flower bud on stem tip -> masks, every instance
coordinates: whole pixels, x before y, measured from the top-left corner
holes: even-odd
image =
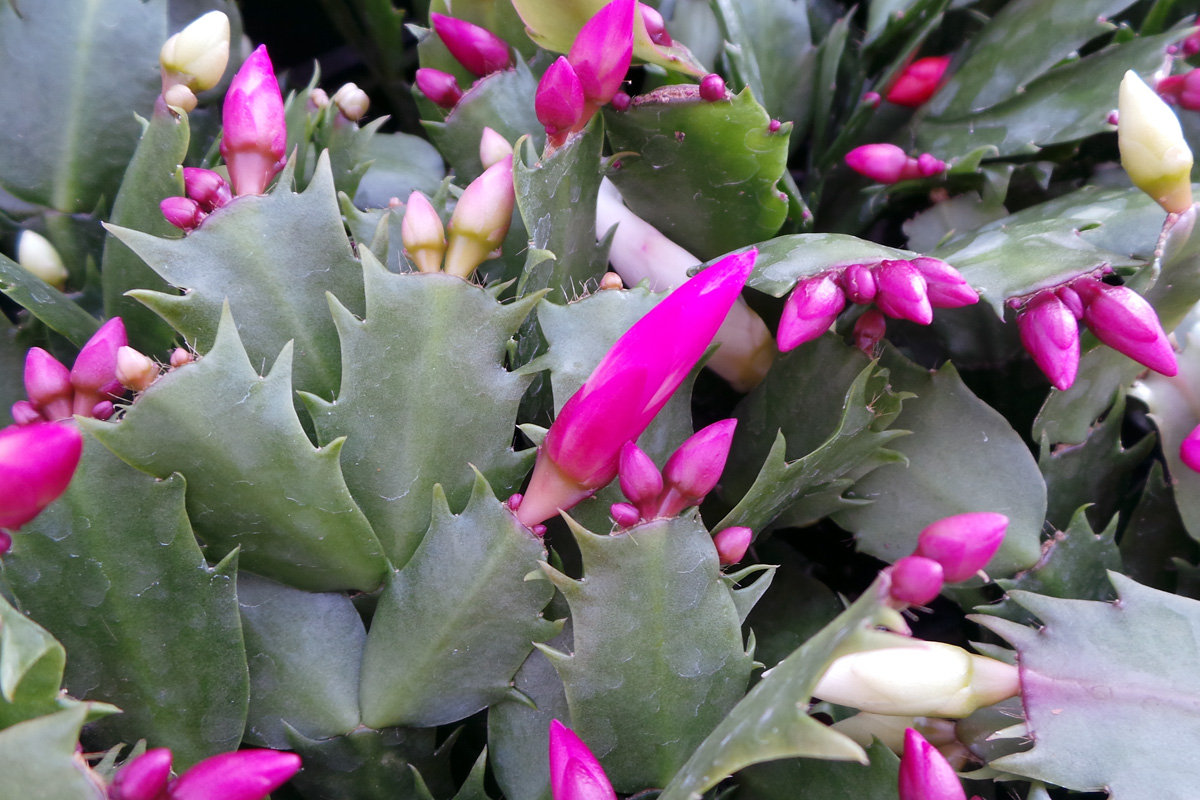
[[[991,512],[970,512],[941,519],[924,528],[919,535],[915,555],[934,560],[942,566],[946,582],[957,583],[967,580],[984,568],[1002,544],[1009,521],[1005,515]]]
[[[742,526],[738,526],[723,529],[714,536],[714,544],[717,550],[719,561],[722,566],[730,566],[736,564],[742,560],[753,539],[753,532],[751,528]]]
[[[430,101],[442,108],[447,109],[453,108],[461,98],[463,94],[454,75],[432,68],[419,68],[416,73],[416,86]]]
[[[440,272],[443,257],[446,251],[446,242],[443,224],[438,214],[426,197],[420,191],[414,190],[410,195],[406,204],[401,225],[401,239],[406,252],[416,265],[420,272]]]
[[[463,20],[431,12],[430,17],[434,30],[455,59],[465,68],[477,77],[481,78],[512,66],[511,56],[507,43],[487,29]]]
[[[449,223],[449,238],[444,268],[447,273],[466,278],[485,260],[491,252],[501,246],[510,226],[515,205],[515,191],[513,183],[512,158],[511,154],[486,170],[468,186],[459,199]]]
[[[899,771],[898,782],[899,800],[965,800],[965,792],[954,769],[942,754],[915,729],[909,728],[905,730],[904,749]]]
[[[244,63],[232,80],[223,105],[223,130],[220,151],[226,163],[235,194],[263,194],[271,181],[284,165],[287,134],[282,97],[266,47],[260,45]]]
[[[34,231],[26,230],[21,233],[18,239],[17,254],[18,264],[25,270],[50,285],[60,290],[65,287],[69,275],[62,259],[55,247],[44,237]]]
[[[1183,135],[1178,118],[1156,93],[1145,84],[1137,74],[1131,70],[1126,72],[1120,85],[1118,103],[1118,142],[1122,164],[1134,185],[1149,195],[1167,211],[1177,213],[1190,208],[1192,204],[1191,181],[1190,177],[1193,161],[1192,153]]]

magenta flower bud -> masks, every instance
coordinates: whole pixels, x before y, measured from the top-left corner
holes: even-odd
[[[1179,374],[1176,356],[1152,306],[1141,296],[1126,286],[1112,286],[1090,278],[1074,281],[1072,286],[1083,302],[1083,321],[1101,342],[1157,372],[1169,376]]]
[[[108,790],[109,800],[160,800],[167,787],[172,760],[172,752],[165,747],[148,750],[138,757],[126,762],[114,775]]]
[[[1190,35],[1184,39],[1180,46],[1180,51],[1185,59],[1200,52],[1200,31]]]
[[[76,415],[91,416],[93,407],[105,397],[107,387],[117,381],[117,353],[119,348],[128,344],[126,333],[122,320],[117,316],[106,322],[89,340],[81,350],[70,372],[70,380],[75,390],[73,410]]]
[[[709,102],[714,102],[726,99],[727,95],[726,85],[721,76],[715,73],[709,73],[702,78],[699,85],[699,92],[702,99]]]
[[[637,524],[642,518],[642,516],[636,507],[628,503],[613,503],[610,508],[610,515],[620,528],[630,528]]]
[[[898,146],[888,143],[874,143],[856,147],[845,156],[845,163],[853,170],[880,183],[891,184],[901,181],[921,177],[918,160],[910,157]]]
[[[631,440],[622,447],[619,458],[619,479],[621,490],[643,517],[650,519],[656,515],[658,498],[663,488],[663,478],[653,460]]]
[[[924,153],[917,157],[917,165],[918,171],[921,177],[928,177],[939,174],[945,171],[947,165],[943,161],[928,153]]]
[[[1055,295],[1065,304],[1072,314],[1078,320],[1083,318],[1083,303],[1077,292],[1069,286],[1060,286],[1055,291]]]
[[[848,300],[853,303],[865,305],[871,303],[876,294],[876,286],[875,279],[870,267],[862,264],[856,264],[845,268],[841,274],[839,282]]]
[[[891,579],[890,596],[902,604],[921,606],[926,605],[938,596],[944,583],[944,569],[938,561],[926,557],[913,555],[899,559],[891,568]]]
[[[186,167],[183,170],[186,195],[196,202],[204,212],[210,213],[228,203],[232,198],[232,192],[228,184],[221,175],[211,170]]]
[[[659,504],[658,516],[673,517],[685,508],[699,504],[703,499],[717,484],[723,472],[738,420],[730,418],[710,425],[695,433],[681,444],[664,465],[662,476],[666,491]]]
[[[24,370],[24,384],[27,395],[34,406],[39,409],[47,420],[55,420],[69,418],[72,414],[72,400],[74,391],[68,369],[48,352],[40,347],[32,347],[27,354]]]
[[[555,146],[559,146],[565,139],[567,133],[580,129],[584,116],[584,94],[579,79],[565,56],[560,56],[547,70],[539,83],[535,97],[535,112]]]
[[[671,47],[674,43],[666,29],[664,19],[656,8],[640,2],[637,5],[648,37],[653,43],[662,47]]]
[[[937,561],[943,568],[945,582],[958,583],[967,580],[984,568],[1002,544],[1009,520],[1005,515],[991,512],[969,512],[941,519],[922,530],[918,537],[918,544],[914,554]]]
[[[453,108],[461,98],[463,93],[454,75],[432,68],[419,68],[416,73],[416,86],[430,101],[442,108],[447,109]]]
[[[831,274],[826,273],[798,282],[783,308],[777,335],[779,351],[787,352],[802,344],[817,338],[829,328],[846,305],[846,297]]]
[[[38,422],[47,421],[47,419],[37,407],[29,401],[25,400],[21,400],[14,403],[11,407],[10,412],[15,424],[19,426],[30,425]],[[69,401],[67,408],[69,413],[70,407]]]
[[[434,29],[454,58],[465,68],[477,77],[481,78],[512,66],[511,54],[507,43],[487,29],[463,20],[445,16],[437,13],[431,13],[430,18]]]
[[[748,527],[736,526],[724,529],[714,536],[714,544],[717,550],[719,561],[722,566],[730,566],[742,561],[753,537],[753,530]]]
[[[1017,315],[1016,319],[1022,343],[1054,387],[1064,391],[1074,384],[1080,358],[1080,338],[1076,320],[1069,307],[1052,292],[1044,291],[1035,295]]]
[[[886,93],[886,99],[893,104],[915,108],[925,103],[936,91],[951,60],[948,55],[918,59],[905,68]]]
[[[301,759],[297,754],[264,749],[251,749],[220,754],[201,761],[169,785],[167,792],[167,800],[261,800],[288,780],[300,769]]]
[[[853,331],[853,336],[856,346],[869,356],[873,355],[875,347],[882,341],[886,333],[886,318],[876,307],[867,310],[856,320]]]
[[[576,38],[567,57],[581,85],[585,100],[594,109],[609,102],[621,87],[632,60],[636,0],[612,0],[585,23]]]
[[[926,325],[932,323],[932,309],[926,282],[921,273],[912,263],[902,260],[885,260],[874,268],[877,290],[875,301],[876,305],[885,315]]]
[[[703,355],[742,290],[757,257],[756,248],[729,255],[675,289],[618,339],[580,388],[565,404],[544,439],[517,519],[528,526],[544,521],[560,509],[567,510],[610,482],[617,475],[621,450],[625,443],[638,438]]]
[[[86,415],[101,421],[105,421],[111,418],[115,412],[115,406],[111,401],[103,400],[94,405],[90,413]]]
[[[282,96],[265,45],[260,45],[245,62],[233,78],[224,100],[223,111],[223,129],[220,151],[225,160],[234,192],[238,195],[263,194],[270,182],[284,165],[287,134]]]
[[[80,460],[83,444],[82,434],[71,423],[46,422],[20,426],[16,425],[0,430],[0,528],[15,530],[31,520],[65,491]]]
[[[601,765],[584,742],[556,719],[550,722],[549,745],[549,766],[552,800],[616,800],[616,795]]]
[[[1200,426],[1196,426],[1181,443],[1179,452],[1180,458],[1185,465],[1194,471],[1200,472]],[[17,416],[14,408],[14,418]]]
[[[196,229],[207,215],[196,201],[186,197],[167,197],[160,202],[160,208],[166,220],[176,227],[188,232]]]
[[[622,91],[618,91],[613,97],[610,103],[613,109],[619,112],[626,111],[632,103],[632,98],[626,93]]]
[[[919,257],[910,262],[925,280],[930,305],[935,308],[952,308],[975,304],[979,299],[978,294],[971,288],[958,270],[941,260],[928,257]]]
[[[899,770],[898,785],[899,800],[966,800],[965,792],[953,768],[941,753],[912,727],[905,730],[904,749]]]
[[[0,529],[0,557],[11,549],[12,541],[11,536],[6,532]]]

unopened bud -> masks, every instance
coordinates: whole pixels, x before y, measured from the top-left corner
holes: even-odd
[[[194,92],[204,91],[217,85],[224,73],[228,62],[230,46],[230,25],[228,17],[220,11],[212,11],[200,17],[165,42],[160,51],[160,62],[163,92],[170,90],[173,86],[182,85]]]
[[[187,197],[168,197],[160,202],[160,209],[168,222],[176,227],[188,232],[196,229],[207,215],[196,201]]]
[[[875,348],[886,335],[886,317],[876,308],[868,309],[856,320],[853,331],[853,336],[856,347],[868,355],[873,357]]]
[[[1192,206],[1191,182],[1192,154],[1184,137],[1177,117],[1155,92],[1148,87],[1131,69],[1126,72],[1120,86],[1118,105],[1118,140],[1122,164],[1134,185],[1149,195],[1168,212],[1182,212]]]
[[[169,106],[177,108],[189,113],[195,109],[198,103],[198,99],[193,91],[183,84],[177,84],[163,91],[163,100]]]
[[[17,260],[20,266],[46,283],[58,289],[63,289],[69,276],[68,272],[59,253],[47,239],[34,231],[27,230],[22,232],[18,239]]]
[[[933,523],[920,532],[915,555],[934,560],[942,566],[945,582],[958,583],[967,580],[983,569],[1001,546],[1009,521],[1005,515],[991,512],[970,512],[944,518]]]
[[[1196,426],[1181,443],[1179,453],[1180,458],[1185,465],[1194,471],[1200,472],[1200,426]],[[17,416],[14,410],[14,418]]]
[[[894,104],[914,108],[923,104],[935,93],[951,60],[949,56],[919,58],[904,69],[888,91],[886,96],[888,101]]]
[[[93,407],[107,395],[109,385],[116,381],[117,352],[119,348],[128,344],[125,328],[120,317],[114,317],[101,326],[82,348],[70,372],[70,380],[75,390],[73,413],[92,417]]]
[[[940,594],[944,580],[944,572],[940,563],[930,558],[919,556],[908,556],[897,560],[891,569],[890,597],[906,605],[925,606]]]
[[[453,108],[461,98],[463,94],[454,75],[432,68],[421,68],[416,71],[416,86],[430,101],[442,108],[447,109]]]
[[[620,452],[619,467],[619,481],[622,492],[645,518],[650,519],[657,515],[657,502],[663,488],[663,478],[653,460],[633,442],[625,442]]]
[[[945,162],[928,153],[924,153],[917,157],[917,165],[918,171],[921,177],[930,177],[944,172],[946,168]]]
[[[857,172],[880,183],[889,184],[922,177],[917,159],[911,158],[898,146],[888,143],[872,143],[853,148],[844,158],[846,165]]]
[[[184,348],[177,348],[172,351],[170,358],[170,363],[173,368],[177,368],[192,362],[194,359],[190,351]]]
[[[842,271],[839,282],[845,293],[847,300],[853,303],[865,305],[871,303],[876,294],[876,285],[874,276],[869,266],[862,264],[856,264],[847,267]]]
[[[666,29],[664,19],[657,9],[644,3],[638,2],[637,7],[642,19],[647,35],[651,42],[662,47],[669,47],[673,45],[673,41]]]
[[[159,377],[159,366],[152,360],[132,347],[123,346],[118,349],[116,372],[117,378],[124,387],[136,392],[143,392]]]
[[[617,273],[609,271],[604,273],[599,282],[599,288],[601,291],[614,290],[619,290],[625,287],[621,278]]]
[[[1176,356],[1153,307],[1142,296],[1125,286],[1114,286],[1089,278],[1075,281],[1072,286],[1083,302],[1083,321],[1101,342],[1157,372],[1169,376],[1179,374]]]
[[[512,66],[511,55],[507,44],[492,32],[464,20],[449,17],[436,13],[431,13],[430,18],[434,29],[454,58],[471,73],[480,78]]]
[[[315,87],[309,94],[308,101],[308,106],[311,111],[319,111],[327,107],[330,103],[330,99],[327,93],[319,87]]]
[[[786,352],[825,333],[846,305],[846,297],[831,274],[826,273],[799,282],[787,299],[780,319],[778,331],[778,347],[781,352]]]
[[[34,404],[27,400],[21,400],[16,402],[11,406],[10,413],[15,424],[19,426],[29,425],[34,423],[48,420]]]
[[[512,145],[499,133],[493,129],[485,126],[481,135],[479,153],[481,162],[485,170],[513,154]]]
[[[223,129],[220,151],[226,162],[234,192],[239,195],[264,193],[269,183],[284,165],[287,131],[282,97],[266,47],[260,45],[244,63],[232,80],[223,105]]]
[[[928,295],[926,282],[919,271],[910,262],[902,260],[886,260],[874,268],[877,291],[875,302],[877,307],[885,314],[890,317],[910,320],[919,324],[926,325],[932,323],[932,307]]]
[[[350,82],[340,87],[331,99],[343,116],[352,121],[359,121],[366,113],[370,104],[368,95],[354,83]]]
[[[925,280],[928,298],[931,306],[935,308],[952,308],[975,304],[979,301],[979,296],[967,283],[959,271],[947,263],[936,258],[920,257],[910,262]]]
[[[616,524],[622,528],[630,528],[637,524],[641,519],[641,515],[636,507],[628,503],[613,503],[610,508],[610,515]]]
[[[729,566],[739,563],[744,557],[753,537],[753,531],[750,527],[736,526],[721,530],[714,537],[714,544],[718,553],[719,561],[722,566]]]
[[[593,109],[608,103],[620,88],[632,61],[636,0],[612,0],[597,11],[583,26],[573,42],[567,57],[581,85],[585,100]]]
[[[510,227],[515,203],[515,192],[512,173],[511,155],[489,168],[466,188],[456,206],[449,224],[449,239],[444,268],[447,273],[466,278],[487,258],[490,252],[500,247]]]
[[[102,400],[94,405],[89,414],[82,414],[82,416],[89,416],[101,421],[105,421],[111,418],[115,412],[115,406],[110,400]]]
[[[168,748],[155,748],[147,751],[140,756],[128,761],[115,773],[108,791],[110,800],[157,800],[164,795],[170,774],[172,754]]]
[[[727,95],[726,84],[719,74],[709,73],[702,78],[699,85],[699,91],[702,99],[709,102],[714,102],[726,99]]]
[[[561,146],[570,132],[580,129],[584,121],[585,106],[583,90],[575,71],[565,57],[560,56],[546,71],[539,82],[535,97],[535,110],[538,121],[542,124],[552,145]]]
[[[229,185],[222,176],[214,171],[206,169],[185,167],[183,172],[185,191],[188,197],[196,202],[201,210],[207,214],[227,204],[232,198],[232,192]]]
[[[79,462],[83,446],[83,438],[77,427],[70,423],[47,422],[18,426],[11,426],[0,430],[0,487],[4,487],[3,501],[0,505],[0,528],[15,530],[31,520],[65,491]]]
[[[39,411],[41,416],[50,421],[68,418],[72,415],[72,402],[74,391],[70,378],[70,371],[48,352],[40,347],[33,347],[27,353],[24,370],[24,383],[26,394]]]
[[[1080,357],[1080,338],[1075,316],[1067,305],[1052,291],[1042,291],[1035,295],[1017,315],[1016,320],[1021,341],[1036,363],[1055,388],[1064,391],[1073,385],[1078,369]]]
[[[909,728],[905,731],[904,748],[898,776],[898,800],[965,800],[966,796],[961,783],[953,767],[942,754],[915,729]]]
[[[709,425],[691,436],[671,455],[664,466],[662,474],[665,492],[659,503],[658,516],[674,517],[686,507],[699,504],[707,494],[715,488],[724,469],[737,423],[736,419],[731,418]]]
[[[421,192],[414,190],[409,197],[401,225],[401,237],[405,250],[421,272],[440,272],[443,257],[446,251],[446,242],[443,224],[435,209]]]

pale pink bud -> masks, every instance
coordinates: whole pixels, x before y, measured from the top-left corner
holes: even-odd
[[[856,346],[869,356],[873,356],[875,348],[886,334],[886,318],[876,307],[867,310],[856,320],[853,331],[853,336]]]
[[[510,227],[515,203],[515,191],[513,181],[513,159],[511,155],[486,170],[468,186],[459,199],[449,223],[449,238],[444,267],[445,272],[466,278],[487,258],[490,252],[500,247]]]
[[[799,282],[788,298],[783,309],[778,330],[778,347],[781,352],[787,352],[802,344],[817,338],[829,329],[846,304],[846,297],[831,274],[826,273]]]
[[[904,180],[921,177],[918,161],[910,157],[898,146],[888,143],[873,143],[859,146],[847,153],[844,160],[851,169],[880,183],[891,184]]]
[[[845,268],[841,274],[839,282],[848,300],[853,303],[865,305],[871,303],[876,294],[876,285],[874,276],[869,266],[862,264],[856,264]]]
[[[622,492],[638,510],[642,516],[648,519],[656,515],[658,498],[663,488],[663,478],[653,460],[631,440],[622,447],[619,460],[619,481]]]
[[[915,108],[926,102],[936,91],[951,60],[949,56],[938,56],[918,59],[905,68],[886,93],[886,99],[893,104]]]
[[[228,184],[223,177],[214,171],[200,168],[185,167],[183,171],[185,190],[187,197],[195,201],[204,213],[209,213],[223,206],[232,199],[232,191]]]
[[[20,426],[16,425],[0,430],[0,528],[15,530],[31,520],[65,491],[81,457],[83,442],[81,433],[70,423],[46,422]]]
[[[144,391],[159,377],[159,368],[155,362],[134,348],[127,346],[123,346],[118,349],[116,372],[117,378],[124,387],[136,392]]]
[[[535,112],[555,146],[561,145],[567,133],[579,129],[584,117],[584,98],[582,86],[566,57],[560,56],[547,70],[539,83],[535,97]]]
[[[722,566],[730,566],[742,561],[754,535],[750,527],[736,526],[724,529],[714,536],[714,544],[718,553],[719,561]]]
[[[905,730],[904,751],[899,769],[898,786],[899,800],[965,800],[965,794],[960,781],[953,768],[941,753],[912,727]]]
[[[555,719],[550,722],[549,745],[549,766],[551,791],[553,800],[616,800],[616,795],[601,765],[584,742],[575,734]]]
[[[1063,391],[1073,385],[1077,373],[1080,356],[1080,338],[1076,320],[1069,307],[1052,292],[1044,291],[1035,295],[1017,315],[1016,320],[1022,343],[1054,387]]]
[[[908,261],[900,260],[885,260],[874,268],[877,290],[875,301],[877,307],[885,314],[894,318],[907,319],[920,324],[926,325],[932,322],[932,309],[927,290],[927,285],[919,270]]]
[[[1157,372],[1169,376],[1179,374],[1176,356],[1152,306],[1140,295],[1125,286],[1112,286],[1090,278],[1074,281],[1072,287],[1079,295],[1084,305],[1083,321],[1101,342]]]
[[[1005,515],[991,512],[969,512],[941,519],[922,530],[918,537],[918,544],[914,554],[937,561],[942,566],[945,582],[958,583],[967,580],[984,568],[1002,544],[1009,520]]]
[[[567,57],[580,83],[586,101],[596,107],[606,104],[619,90],[632,61],[634,33],[635,0],[612,0],[585,23],[576,38]]]
[[[177,368],[192,362],[194,358],[190,352],[184,348],[177,348],[172,351],[170,358],[170,363],[173,368]]]
[[[944,569],[938,561],[926,557],[913,555],[899,559],[891,568],[891,584],[889,592],[892,598],[904,604],[922,606],[927,604],[938,596],[942,588],[944,580]]]
[[[659,503],[658,516],[672,517],[687,507],[699,504],[703,499],[717,484],[723,472],[738,420],[732,418],[709,425],[686,439],[665,463],[662,474],[665,492]]]
[[[421,272],[440,272],[443,257],[446,251],[446,242],[443,224],[437,212],[432,205],[420,191],[414,190],[409,196],[401,226],[401,239],[405,250]]]
[[[699,85],[699,92],[702,99],[706,101],[713,102],[726,99],[727,95],[727,91],[725,83],[721,76],[715,73],[709,73],[702,78]]]
[[[1200,31],[1190,35],[1184,39],[1180,46],[1180,50],[1183,56],[1187,58],[1200,52]]]
[[[72,386],[68,369],[43,348],[32,347],[27,354],[24,370],[24,384],[28,398],[42,413],[46,419],[51,421],[70,417],[74,390]]]
[[[34,404],[27,400],[16,401],[11,407],[10,413],[16,425],[29,425],[38,422],[47,421],[47,417]],[[67,407],[68,413],[70,410],[69,401]]]
[[[463,94],[454,75],[432,68],[419,68],[416,73],[416,86],[430,101],[442,108],[447,109],[453,108],[461,98]]]
[[[1180,458],[1185,465],[1194,471],[1200,472],[1200,426],[1196,426],[1181,443],[1179,452]],[[15,408],[14,410],[14,418],[16,417]]]
[[[160,208],[166,220],[176,227],[188,232],[196,229],[207,215],[196,201],[186,197],[167,197],[160,202]]]
[[[925,280],[930,305],[935,308],[952,308],[975,304],[979,301],[979,296],[967,283],[959,271],[947,263],[936,258],[920,257],[910,262]]]
[[[292,777],[301,767],[301,759],[297,754],[263,749],[252,749],[223,753],[203,760],[170,784],[167,790],[167,800],[262,800]]]
[[[236,73],[226,94],[223,107],[223,129],[220,151],[225,160],[234,192],[238,195],[263,194],[270,182],[284,165],[287,134],[282,96],[265,45],[260,45]]]
[[[122,320],[117,316],[106,322],[89,340],[81,350],[70,372],[70,379],[75,391],[73,407],[74,413],[91,417],[93,407],[104,398],[110,384],[116,382],[117,352],[119,348],[128,344],[126,333]]]
[[[613,503],[610,508],[610,515],[620,528],[626,528],[632,527],[637,524],[641,520],[642,516],[636,507],[628,503]]]
[[[445,16],[437,13],[431,13],[430,17],[434,30],[456,60],[471,73],[481,78],[512,66],[511,53],[505,41],[486,29],[463,20]]]
[[[664,19],[657,9],[644,3],[638,3],[637,7],[640,13],[648,37],[654,44],[664,47],[669,47],[673,45],[673,41],[666,29]]]
[[[172,752],[165,747],[148,750],[138,757],[128,761],[114,774],[108,793],[110,800],[160,800],[168,784],[172,759]]]
[[[493,129],[485,126],[481,134],[479,155],[483,168],[487,169],[513,154],[513,147],[504,136]]]

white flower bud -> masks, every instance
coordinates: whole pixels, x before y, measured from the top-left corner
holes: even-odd
[[[68,272],[58,252],[50,242],[38,233],[31,231],[24,231],[20,236],[18,242],[17,260],[20,266],[45,282],[61,290],[65,285],[68,278]]]
[[[351,82],[345,84],[337,90],[331,99],[345,118],[354,121],[358,121],[365,115],[369,107],[369,96],[355,84]]]
[[[484,126],[480,142],[480,160],[485,170],[514,153],[511,145],[501,134],[489,127]]]
[[[230,44],[230,25],[228,17],[220,11],[211,11],[197,19],[165,42],[160,52],[160,61],[164,94],[174,85],[186,85],[193,93],[213,88],[220,80],[228,63]]]
[[[1169,106],[1131,70],[1126,72],[1120,85],[1118,105],[1118,140],[1122,164],[1134,185],[1148,194],[1168,212],[1181,212],[1191,207],[1192,201],[1190,174],[1193,163],[1192,153],[1182,133],[1178,119]]]

